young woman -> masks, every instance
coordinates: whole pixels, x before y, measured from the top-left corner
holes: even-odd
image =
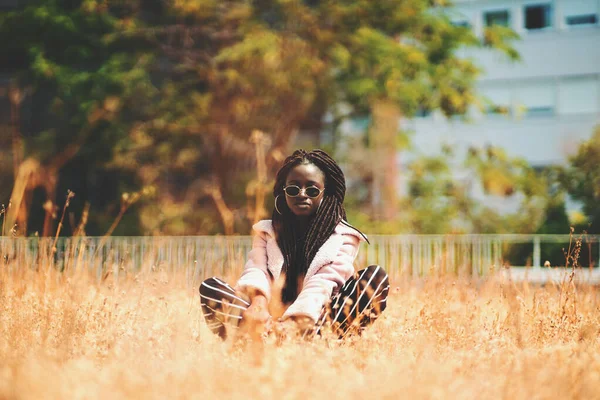
[[[343,336],[362,329],[374,321],[386,307],[389,285],[388,275],[380,266],[374,265],[355,273],[353,265],[361,241],[368,241],[364,235],[346,222],[346,213],[343,205],[346,187],[344,174],[335,161],[324,151],[316,150],[309,152],[298,150],[287,158],[277,174],[274,189],[275,205],[271,220],[263,220],[254,225],[253,246],[241,277],[234,288],[218,278],[208,278],[199,287],[202,311],[210,329],[224,338],[227,334],[226,325],[236,327],[242,322],[250,322],[264,327],[271,319],[268,306],[272,298],[274,283],[280,279],[284,282],[280,300],[286,309],[278,323],[285,325],[299,325],[313,333],[319,333],[325,324],[329,324],[338,335]]]

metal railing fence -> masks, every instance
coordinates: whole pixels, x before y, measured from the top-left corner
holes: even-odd
[[[108,271],[118,275],[121,271],[134,272],[144,268],[171,271],[183,271],[194,281],[209,276],[236,273],[242,269],[251,246],[251,236],[195,236],[191,237],[62,237],[57,239],[55,252],[51,250],[55,239],[49,238],[20,238],[0,237],[0,255],[2,264],[9,268],[34,267],[50,262],[57,268],[87,268],[96,272],[99,278]],[[362,244],[356,263],[357,267],[378,264],[383,266],[393,275],[426,276],[433,274],[449,274],[483,276],[504,266],[522,266],[541,267],[550,257],[552,266],[565,265],[565,253],[574,251],[578,240],[581,244],[579,265],[585,267],[596,267],[600,258],[599,236],[541,235],[374,235],[369,237],[371,245]]]

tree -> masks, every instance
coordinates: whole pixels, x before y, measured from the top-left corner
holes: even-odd
[[[157,86],[159,100],[148,105],[147,114],[117,150],[117,164],[131,171],[137,171],[142,182],[164,188],[164,194],[158,198],[156,203],[141,210],[142,225],[151,230],[178,234],[202,231],[232,233],[239,231],[246,232],[262,205],[248,213],[249,197],[265,198],[262,194],[268,189],[271,177],[287,152],[300,122],[306,115],[315,95],[318,80],[323,72],[323,63],[315,59],[306,43],[293,35],[271,29],[262,20],[263,6],[232,1],[215,4],[209,1],[175,2],[173,7],[163,4],[163,10],[152,19],[145,21],[146,27],[136,32],[154,43],[161,61],[161,69],[155,72],[162,80]],[[217,208],[221,229],[209,228],[212,211]],[[268,169],[254,179],[254,169],[265,162]],[[265,137],[259,140],[250,135],[257,130],[264,131]]]
[[[399,220],[382,223],[368,218],[364,212],[350,211],[351,216],[360,220],[365,229],[382,233],[392,233],[405,232],[425,234],[476,233],[534,233],[543,227],[547,216],[546,208],[552,209],[554,199],[548,189],[552,181],[546,171],[536,171],[521,159],[508,157],[501,149],[495,148],[480,149],[472,147],[464,157],[449,146],[444,146],[439,156],[424,156],[416,154],[409,154],[413,161],[409,163],[407,170],[407,196],[401,203],[401,211]],[[510,209],[502,209],[496,206],[499,200],[506,205],[510,205]],[[352,195],[350,202],[354,206],[357,201]]]
[[[367,142],[372,162],[372,173],[374,213],[384,218],[392,218],[396,215],[397,143],[399,117],[414,115],[418,109],[440,109],[447,115],[463,114],[478,100],[473,89],[478,70],[473,62],[456,56],[457,51],[464,47],[488,46],[499,49],[515,60],[517,55],[508,43],[518,36],[508,29],[491,29],[485,42],[480,41],[470,29],[453,25],[446,12],[451,3],[444,1],[410,0],[389,0],[374,2],[365,0],[316,2],[296,0],[286,1],[273,0],[256,2],[235,14],[247,16],[238,26],[246,32],[242,41],[223,49],[215,59],[225,61],[226,91],[216,107],[227,116],[219,126],[232,126],[224,122],[231,119],[231,111],[243,105],[243,110],[251,110],[263,117],[263,121],[249,120],[256,126],[269,133],[275,128],[270,154],[286,153],[294,132],[306,118],[319,119],[342,103],[350,107],[350,115],[369,113],[374,118]],[[272,174],[282,159],[270,156],[269,165]],[[247,136],[252,127],[240,123],[241,130]],[[244,93],[243,100],[234,93]],[[309,113],[321,113],[317,118]],[[196,1],[192,8],[203,2]]]
[[[450,1],[395,0],[373,2],[364,1],[323,2],[319,9],[328,15],[319,16],[319,20],[331,22],[333,32],[330,48],[338,101],[343,101],[353,107],[349,114],[369,114],[373,118],[366,142],[366,150],[372,160],[371,177],[373,197],[372,214],[388,220],[396,216],[398,204],[396,196],[398,186],[397,173],[399,142],[399,118],[414,116],[418,110],[440,110],[447,116],[465,114],[471,106],[480,104],[473,85],[480,71],[472,60],[460,58],[457,53],[463,48],[486,46],[498,49],[514,60],[519,57],[509,43],[518,36],[509,29],[490,28],[485,34],[492,39],[481,42],[469,28],[452,25],[447,9],[453,5]]]
[[[560,180],[569,195],[576,201],[580,202],[582,206],[583,212],[587,218],[587,223],[583,226],[577,227],[581,230],[584,230],[591,234],[596,234],[600,233],[600,166],[598,162],[600,158],[600,125],[594,131],[591,138],[580,145],[576,154],[570,158],[568,167],[564,168],[560,176]]]
[[[125,35],[116,34],[128,31],[127,17],[118,18],[111,14],[104,2],[49,0],[31,3],[21,9],[5,13],[0,16],[0,36],[7,55],[11,56],[11,65],[16,70],[11,88],[12,107],[15,111],[13,150],[15,184],[11,196],[12,205],[7,216],[7,224],[11,225],[19,219],[19,232],[27,233],[28,214],[36,189],[42,187],[45,193],[44,206],[45,214],[42,232],[46,236],[53,231],[53,218],[56,209],[57,191],[63,168],[83,163],[89,168],[112,159],[112,147],[126,129],[127,121],[119,118],[148,87],[148,76],[144,70],[148,59],[143,43],[130,41]],[[26,121],[18,116],[24,100],[28,102],[28,112],[33,116]],[[77,179],[87,179],[80,174]],[[80,193],[85,200],[86,194]]]
[[[411,179],[413,208],[417,211],[416,215],[439,226],[437,230],[430,230],[426,233],[443,233],[438,224],[453,223],[452,227],[444,232],[485,233],[533,233],[543,221],[543,209],[548,201],[547,180],[544,174],[537,172],[521,159],[508,157],[502,149],[491,147],[485,149],[471,148],[462,164],[452,160],[453,152],[446,150],[446,156],[450,158],[445,163],[443,158],[435,158],[416,170]],[[512,204],[517,211],[500,210],[488,205],[493,204],[495,199],[501,199]],[[435,209],[427,204],[449,204],[445,209],[441,208],[440,213],[430,217],[426,215],[428,209]],[[456,179],[451,172],[459,169],[461,164],[468,174],[464,179]],[[423,202],[426,207],[415,207]],[[448,162],[455,167],[450,169]]]
[[[551,176],[546,170],[538,171],[529,165],[524,159],[509,157],[502,148],[489,146],[484,149],[470,148],[465,161],[465,166],[474,172],[478,182],[487,196],[512,200],[517,206],[516,211],[505,215],[503,226],[497,227],[495,233],[534,233],[544,221],[545,210],[550,200],[550,185],[552,181]]]
[[[398,118],[412,115],[418,108],[441,109],[447,114],[460,114],[477,101],[472,87],[477,71],[472,62],[458,58],[455,53],[461,46],[481,46],[470,30],[452,25],[444,10],[448,2],[424,0],[342,1],[261,0],[253,2],[198,0],[183,1],[137,0],[126,2],[48,0],[31,2],[27,7],[2,15],[0,35],[19,64],[18,88],[32,88],[31,107],[37,118],[23,137],[24,158],[17,157],[19,168],[31,158],[33,171],[13,195],[26,208],[31,207],[38,182],[46,182],[46,221],[51,221],[56,196],[67,182],[106,181],[111,185],[97,197],[79,193],[77,199],[90,200],[98,222],[119,211],[118,201],[109,206],[107,197],[120,198],[120,192],[142,192],[145,187],[157,187],[155,201],[139,204],[120,232],[178,234],[247,232],[257,212],[248,213],[249,197],[263,194],[305,120],[320,120],[337,105],[347,104],[351,115],[370,113],[377,119],[367,141],[370,149],[389,171],[374,190],[383,193],[387,205],[378,213],[383,216],[395,214],[395,157]],[[261,152],[251,140],[253,130],[261,130],[266,135]],[[258,157],[264,157],[266,176],[254,176]],[[493,45],[501,49],[510,35],[499,35]],[[27,215],[15,207],[11,218]],[[39,171],[48,171],[52,176],[41,176]]]

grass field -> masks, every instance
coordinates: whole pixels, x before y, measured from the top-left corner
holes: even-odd
[[[600,297],[597,289],[568,285],[539,288],[494,281],[476,283],[448,278],[439,278],[426,281],[392,281],[393,290],[385,314],[363,337],[341,343],[325,338],[308,343],[289,340],[278,346],[271,338],[260,344],[221,342],[208,331],[201,319],[197,290],[186,286],[183,278],[155,272],[114,284],[110,278],[100,286],[82,276],[27,271],[16,274],[0,273],[0,399],[191,398],[264,399],[276,398],[379,399],[415,398],[432,399],[542,399],[551,398],[600,399]]]

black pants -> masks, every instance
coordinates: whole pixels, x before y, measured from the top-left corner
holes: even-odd
[[[373,265],[358,272],[344,284],[340,291],[326,303],[320,316],[315,325],[313,332],[318,335],[325,326],[330,326],[336,334],[342,337],[352,333],[359,333],[367,326],[375,321],[386,308],[389,289],[389,279],[387,274],[381,266]],[[242,293],[235,291],[230,285],[218,278],[214,277],[204,280],[199,288],[201,308],[209,328],[224,339],[227,334],[226,326],[237,328],[242,320],[242,313],[250,306],[250,299]]]

